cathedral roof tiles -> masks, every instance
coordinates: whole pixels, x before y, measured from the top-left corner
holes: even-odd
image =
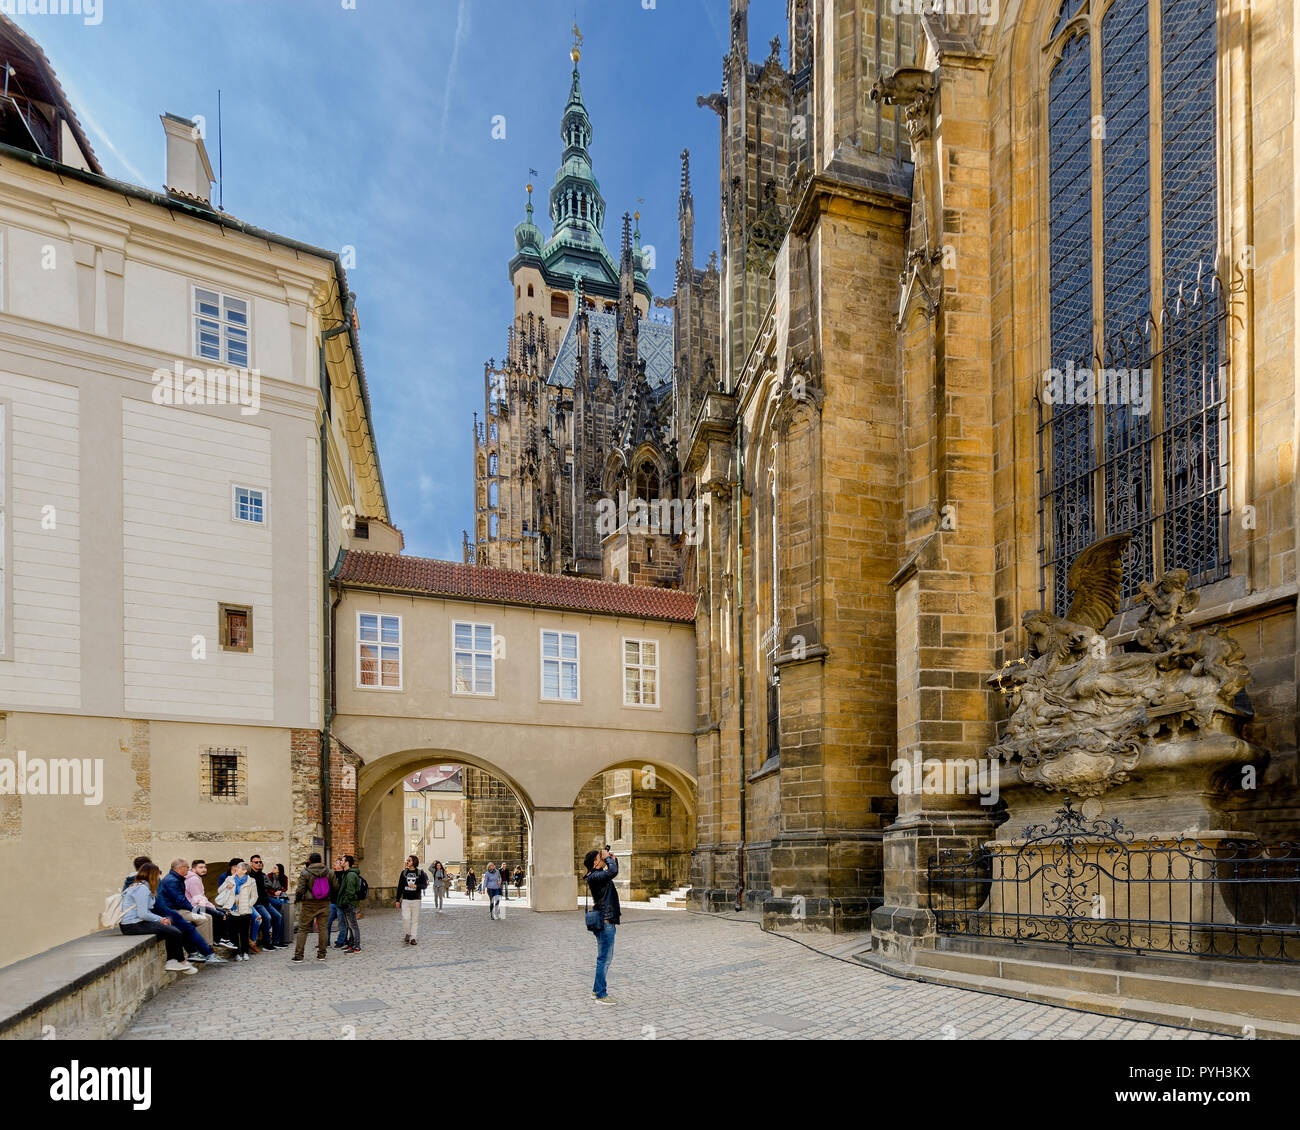
[[[520,572],[410,556],[349,550],[344,552],[332,576],[341,583],[459,599],[465,599],[688,623],[695,619],[696,596],[683,591],[614,583],[532,572]]]

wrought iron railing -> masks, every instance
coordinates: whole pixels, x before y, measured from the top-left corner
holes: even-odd
[[[1087,820],[1068,798],[1051,823],[1028,827],[1020,839],[967,852],[941,851],[928,870],[928,897],[941,935],[1166,954],[1272,962],[1300,962],[1300,843],[1286,842],[1270,846],[1248,839],[1198,839],[1191,835],[1137,841],[1117,820]]]

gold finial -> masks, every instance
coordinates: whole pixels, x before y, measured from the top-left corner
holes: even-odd
[[[572,29],[573,38],[574,42],[570,53],[572,61],[576,66],[580,59],[580,48],[583,41],[583,37],[575,20]]]
[[[526,186],[526,190],[530,196],[534,189],[533,184],[529,183]]]

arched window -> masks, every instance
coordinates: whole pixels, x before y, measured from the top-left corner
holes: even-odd
[[[493,452],[489,456],[487,464],[488,474],[494,475],[498,474],[499,458],[497,453]]]
[[[527,293],[528,298],[534,297],[534,287],[532,283],[528,284]]]
[[[569,304],[568,295],[561,293],[553,293],[551,297],[551,316],[563,318],[568,316],[569,312]]]
[[[1221,436],[1226,433],[1226,401],[1221,373],[1223,300],[1214,271],[1217,255],[1215,128],[1216,25],[1214,0],[1115,0],[1101,14],[1096,0],[1065,0],[1051,31],[1046,87],[1049,293],[1049,359],[1041,390],[1040,452],[1045,502],[1040,533],[1043,600],[1064,615],[1069,567],[1082,550],[1102,536],[1122,532],[1133,534],[1124,562],[1124,596],[1130,599],[1139,584],[1174,568],[1187,568],[1195,585],[1226,573],[1225,496]]]
[[[635,482],[635,497],[649,502],[659,497],[659,478],[657,468],[648,460],[642,463],[638,469]]]
[[[488,490],[488,504],[490,508],[496,508],[499,504],[499,486],[497,481],[494,480],[489,483]]]
[[[521,297],[521,288],[517,283],[516,288],[516,297],[517,299]]]

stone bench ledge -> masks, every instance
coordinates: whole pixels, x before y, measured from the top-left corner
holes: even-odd
[[[122,966],[148,948],[162,946],[161,937],[154,935],[124,935],[113,927],[73,940],[0,969],[0,1038],[6,1037],[24,1021],[72,996],[85,987]]]

